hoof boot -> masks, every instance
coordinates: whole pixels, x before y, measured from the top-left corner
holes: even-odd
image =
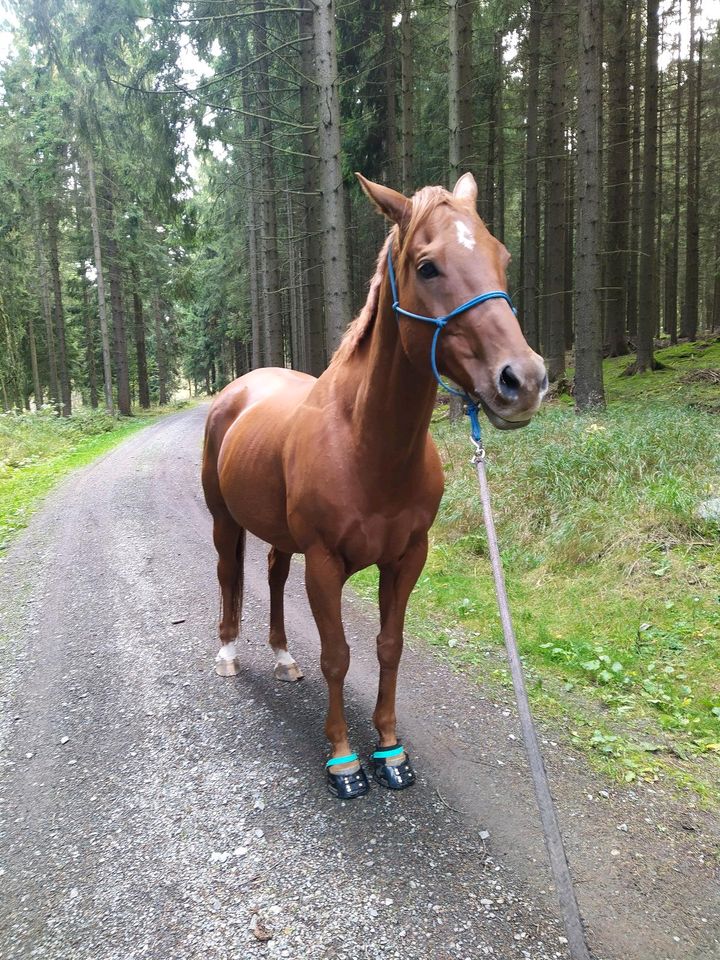
[[[330,792],[339,799],[344,800],[357,798],[368,793],[369,789],[369,782],[362,766],[353,771],[333,772],[333,766],[342,763],[349,763],[357,759],[357,755],[353,754],[345,757],[331,759],[327,765],[327,785]]]
[[[373,772],[374,779],[381,785],[391,790],[402,790],[412,785],[416,778],[415,773],[411,765],[409,756],[401,745],[396,745],[395,747],[378,749],[372,756]],[[405,754],[404,760],[398,764],[389,764],[388,760],[403,754]]]

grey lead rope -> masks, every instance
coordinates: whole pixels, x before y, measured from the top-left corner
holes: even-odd
[[[591,960],[557,817],[537,736],[529,705],[521,662],[518,653],[506,592],[503,570],[499,552],[485,469],[485,452],[476,442],[476,453],[472,461],[476,467],[485,524],[498,604],[517,703],[522,733],[527,753],[543,830],[545,843],[555,883],[572,960]]]

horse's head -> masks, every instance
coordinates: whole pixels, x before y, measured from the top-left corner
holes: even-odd
[[[459,179],[452,194],[439,187],[426,187],[411,198],[357,175],[364,190],[384,215],[397,225],[392,250],[400,306],[406,311],[425,317],[444,317],[460,305],[483,294],[507,290],[506,269],[511,259],[505,247],[492,236],[476,212],[477,184],[469,172]],[[483,406],[491,422],[500,429],[511,429],[527,424],[540,405],[547,388],[547,377],[542,358],[528,346],[510,304],[497,296],[452,317],[438,338],[437,367]],[[414,367],[427,371],[433,331],[432,325],[398,314],[400,337],[406,354]]]

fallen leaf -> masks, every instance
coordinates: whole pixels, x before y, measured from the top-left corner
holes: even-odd
[[[273,934],[256,916],[251,923],[251,927],[254,937],[261,942],[267,942],[273,938]]]

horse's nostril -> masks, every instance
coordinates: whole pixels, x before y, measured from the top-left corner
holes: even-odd
[[[511,365],[506,365],[499,374],[499,387],[500,391],[506,398],[511,399],[517,398],[521,386],[521,382],[512,369]]]
[[[548,378],[547,373],[545,373],[541,385],[541,390],[545,391],[548,387]]]

